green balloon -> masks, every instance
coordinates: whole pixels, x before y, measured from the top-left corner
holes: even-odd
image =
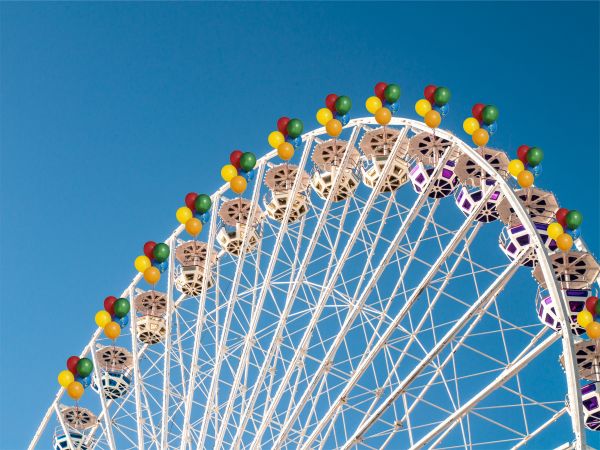
[[[345,115],[346,114],[351,110],[352,104],[351,99],[347,96],[342,95],[338,97],[335,103],[335,108],[337,112],[341,115]]]
[[[170,251],[168,246],[164,243],[159,243],[154,247],[153,254],[154,258],[157,262],[161,263],[167,260],[169,256]]]
[[[206,194],[202,194],[198,195],[195,201],[195,207],[196,211],[200,213],[204,213],[208,211],[211,207],[212,204],[210,196]]]
[[[294,118],[289,121],[287,125],[287,130],[288,136],[294,139],[301,135],[303,130],[303,124],[301,120],[299,119]]]
[[[575,210],[570,210],[566,216],[566,223],[568,228],[572,230],[576,229],[581,225],[583,220],[583,216],[579,211]]]
[[[544,154],[543,153],[542,149],[537,147],[531,147],[528,151],[526,156],[527,160],[527,161],[531,167],[534,167],[538,165],[542,162]]]
[[[435,90],[434,95],[434,100],[437,106],[443,106],[445,105],[450,101],[451,97],[451,92],[448,88],[444,87],[439,87]]]
[[[88,376],[92,373],[93,369],[93,364],[91,360],[87,358],[81,358],[78,362],[76,367],[78,375],[84,378]]]
[[[129,312],[130,310],[130,304],[127,298],[120,298],[115,301],[113,308],[114,308],[114,313],[116,317],[121,318],[125,317]]]
[[[251,152],[246,152],[241,156],[240,161],[240,166],[245,172],[249,172],[250,171],[254,168],[256,163],[256,159],[255,155]]]
[[[486,105],[482,111],[482,118],[483,122],[487,125],[489,125],[493,123],[497,120],[499,115],[499,111],[497,107],[493,105]]]
[[[395,84],[388,84],[384,91],[384,96],[387,102],[391,103],[389,104],[395,103],[399,99],[401,94],[401,90],[399,86]]]

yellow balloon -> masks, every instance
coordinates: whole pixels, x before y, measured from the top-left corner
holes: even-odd
[[[563,233],[557,237],[556,242],[557,245],[559,249],[565,252],[568,252],[571,248],[573,244],[573,242],[572,238],[569,234],[565,233]]]
[[[160,271],[155,267],[151,266],[144,271],[144,278],[149,284],[154,285],[160,280]]]
[[[61,386],[65,388],[67,388],[73,381],[74,383],[74,377],[73,373],[68,370],[64,370],[59,373],[58,377],[58,381]]]
[[[221,175],[224,181],[228,182],[233,178],[238,175],[237,169],[233,165],[229,164],[226,165],[221,168]]]
[[[509,162],[508,166],[508,170],[510,174],[514,177],[518,177],[517,176],[526,169],[522,161],[518,159],[514,159]]]
[[[528,188],[532,186],[534,183],[534,177],[533,173],[527,170],[524,170],[519,173],[517,177],[517,181],[520,187],[524,188]]]
[[[378,124],[384,126],[390,123],[392,116],[391,112],[388,108],[382,107],[375,114],[375,118]]]
[[[555,240],[562,234],[563,234],[564,230],[561,224],[556,222],[549,224],[547,230],[548,235],[551,239]]]
[[[596,339],[600,338],[600,322],[593,321],[586,327],[586,331],[590,339]]]
[[[324,126],[331,120],[333,119],[333,113],[327,108],[322,108],[317,111],[316,116],[317,122],[323,126]]]
[[[104,310],[101,310],[96,313],[95,318],[95,323],[96,323],[98,327],[103,328],[110,322],[112,321],[111,314]]]
[[[117,322],[111,321],[104,328],[104,332],[105,334],[108,338],[113,340],[118,338],[121,332],[121,328],[119,324]]]
[[[68,395],[75,401],[79,400],[82,396],[84,392],[84,388],[82,384],[80,382],[74,381],[68,385],[67,390]]]
[[[476,130],[480,128],[479,122],[475,118],[472,117],[466,118],[463,123],[463,128],[465,132],[469,135],[472,135]]]
[[[415,106],[415,110],[419,116],[424,117],[428,112],[432,110],[432,107],[430,102],[426,99],[421,99],[416,102]]]
[[[135,267],[138,272],[143,273],[145,272],[145,270],[152,266],[151,261],[148,257],[144,255],[140,255],[135,259],[134,264]]]
[[[285,142],[285,137],[281,132],[277,131],[274,131],[269,134],[268,138],[268,142],[270,146],[276,149],[281,143]],[[229,181],[231,180],[227,180],[225,181]]]
[[[479,128],[473,132],[472,137],[473,142],[478,146],[484,146],[488,143],[489,139],[489,134],[486,129],[481,128]]]
[[[245,178],[241,176],[235,176],[230,182],[230,187],[232,191],[238,194],[242,194],[246,189],[247,185],[247,182]]]
[[[424,120],[427,125],[432,128],[437,128],[441,123],[441,116],[438,111],[433,110],[429,110],[424,117]]]
[[[593,323],[593,316],[587,309],[583,309],[582,311],[577,314],[577,322],[581,327],[586,328],[592,321]]]
[[[326,123],[326,130],[329,135],[333,137],[338,137],[341,133],[343,128],[342,124],[339,120],[335,119],[332,119]]]
[[[287,161],[291,159],[293,157],[294,153],[294,149],[293,145],[287,142],[283,142],[285,143],[280,144],[278,148],[277,149],[278,155],[282,160]]]
[[[193,217],[193,212],[187,206],[183,206],[178,209],[176,213],[176,217],[179,223],[184,224]]]
[[[202,232],[202,223],[199,219],[195,218],[191,218],[186,222],[185,227],[186,231],[192,236],[195,237]]]
[[[372,114],[376,114],[378,110],[382,108],[382,104],[381,99],[376,96],[371,96],[366,100],[365,105],[368,112]]]

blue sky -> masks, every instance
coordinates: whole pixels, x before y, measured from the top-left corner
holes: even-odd
[[[57,389],[56,376],[68,355],[80,352],[94,328],[93,315],[106,295],[120,293],[134,275],[133,260],[147,239],[164,239],[176,224],[174,213],[188,191],[211,192],[220,185],[219,168],[234,147],[262,154],[267,150],[266,137],[281,114],[303,118],[307,130],[317,125],[314,115],[328,92],[347,93],[354,101],[352,116],[366,115],[364,101],[377,81],[397,82],[402,88],[400,114],[416,118],[413,107],[426,83],[444,84],[452,89],[451,113],[443,125],[465,138],[461,125],[474,102],[495,103],[500,108],[499,131],[491,143],[514,155],[519,144],[537,145],[545,149],[544,173],[538,185],[554,191],[562,206],[584,212],[583,236],[598,255],[599,79],[598,3],[428,3],[376,3],[194,4],[139,3],[117,4],[4,3],[0,5],[1,74],[0,199],[1,204],[0,399],[0,433],[4,448],[23,448]]]

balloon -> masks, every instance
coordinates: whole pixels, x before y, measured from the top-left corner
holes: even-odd
[[[231,165],[232,165],[237,169],[239,169],[239,161],[243,153],[239,150],[235,150],[230,153],[229,161],[230,160]],[[189,208],[192,209],[193,211],[193,208]]]
[[[480,122],[482,122],[482,112],[486,105],[485,105],[481,103],[478,103],[473,106],[472,111],[472,116]]]
[[[532,186],[534,183],[534,176],[531,172],[527,170],[523,170],[523,171],[519,173],[517,177],[517,181],[520,187],[524,188],[528,188]]]
[[[276,148],[282,143],[285,142],[285,137],[282,132],[277,131],[273,131],[269,134],[268,138],[268,142],[271,147]],[[225,181],[229,181],[231,180],[227,180]]]
[[[569,251],[572,247],[573,243],[572,237],[568,234],[567,233],[563,233],[557,237],[556,242],[559,249],[565,252]]]
[[[593,321],[593,317],[591,313],[586,309],[584,309],[577,314],[577,322],[581,327],[585,328]]]
[[[598,297],[596,296],[591,296],[586,299],[586,308],[593,316],[594,314],[595,316],[598,305]]]
[[[115,322],[123,329],[129,324],[129,316],[125,316],[121,318],[115,318]]]
[[[347,125],[350,119],[349,116],[349,114],[344,114],[346,115],[339,116],[339,119],[343,126]]]
[[[301,135],[303,130],[303,124],[301,120],[296,118],[290,120],[287,126],[287,133],[289,137],[293,139]],[[277,147],[279,146],[275,147],[273,148],[279,148]]]
[[[479,128],[473,132],[472,137],[473,142],[478,146],[484,146],[488,143],[489,139],[489,134],[486,129],[481,128]]]
[[[205,194],[200,194],[196,199],[195,203],[194,204],[194,210],[199,213],[205,213],[209,211],[212,205],[212,201],[209,195]]]
[[[388,108],[382,107],[376,112],[375,117],[376,120],[379,124],[384,126],[390,123],[391,119],[391,112]]]
[[[135,267],[138,272],[143,273],[146,269],[152,265],[151,259],[144,255],[141,255],[135,258],[134,265]],[[185,209],[189,210],[186,206]]]
[[[449,112],[449,104],[446,104],[439,107],[439,111],[442,117],[445,117]]]
[[[530,148],[530,147],[526,145],[522,145],[518,147],[517,151],[517,155],[520,160],[525,164],[528,163],[527,158],[527,154]]]
[[[130,303],[128,299],[124,298],[119,298],[115,303],[114,308],[116,317],[121,318],[125,317],[129,312],[130,310]]]
[[[90,386],[92,380],[91,376],[83,377],[82,377],[78,375],[76,377],[75,375],[74,381],[81,383],[84,388],[84,389]]]
[[[543,159],[543,150],[537,147],[531,147],[528,151],[526,156],[528,164],[532,167],[534,167],[540,164]]]
[[[179,223],[184,224],[191,218],[193,217],[193,213],[191,209],[186,206],[182,207],[180,207],[176,212],[176,218]],[[143,272],[143,270],[138,269],[138,271]]]
[[[109,322],[104,328],[104,332],[106,336],[107,337],[112,340],[114,340],[118,338],[121,332],[121,328],[119,324],[114,321]]]
[[[547,228],[547,232],[549,237],[554,240],[556,240],[564,231],[563,227],[558,223],[556,222],[552,222],[554,223],[549,224]]]
[[[496,133],[498,128],[498,126],[496,122],[493,123],[489,125],[484,125],[490,135],[492,135]]]
[[[278,131],[285,135],[287,134],[287,127],[290,120],[288,117],[283,116],[278,119],[277,124]],[[240,155],[241,157],[241,153],[240,151]]]
[[[335,106],[338,96],[335,94],[328,94],[325,100],[326,107],[332,112],[335,112],[336,110]]]
[[[77,366],[77,374],[81,376],[82,377],[86,377],[92,373],[93,368],[93,364],[91,360],[87,358],[82,358],[78,361]]]
[[[439,112],[434,110],[431,110],[424,116],[424,120],[427,125],[432,128],[436,128],[440,125],[441,121],[441,116]]]
[[[395,84],[388,84],[384,91],[385,100],[390,104],[394,103],[399,100],[401,94],[401,90],[399,86]]]
[[[210,214],[207,212],[201,214],[200,213],[198,217],[203,224],[207,223],[210,218]]]
[[[541,164],[539,164],[534,167],[530,167],[531,171],[536,177],[541,175],[543,172],[543,168]]]
[[[84,392],[84,388],[82,384],[78,381],[74,381],[68,385],[67,390],[68,395],[75,401],[79,400],[82,396]]]
[[[98,327],[103,328],[106,324],[112,320],[111,318],[111,314],[104,310],[101,310],[96,313],[95,318],[95,323],[96,323]]]
[[[525,170],[525,167],[523,163],[518,159],[514,159],[509,162],[508,166],[508,170],[510,174],[514,177],[517,177],[521,172]]]
[[[245,152],[242,157],[240,161],[241,169],[247,172],[251,171],[255,166],[256,164],[256,159],[255,155],[251,152]],[[278,148],[278,146],[277,146],[273,148]],[[298,119],[294,119],[292,120],[296,120]]]
[[[195,218],[192,218],[186,222],[185,227],[186,230],[191,236],[195,237],[201,233],[202,229],[202,223],[199,219]]]
[[[198,194],[194,192],[189,192],[185,197],[185,203],[188,208],[193,211],[196,198],[197,198]],[[148,256],[148,254],[145,255]]]
[[[565,208],[559,208],[555,214],[557,222],[559,223],[565,228],[567,227],[566,222],[566,217],[569,212],[570,211]]]
[[[374,114],[383,106],[380,98],[376,96],[372,96],[368,98],[367,99],[365,103],[366,108],[369,113]]]
[[[74,375],[78,374],[77,373],[77,363],[79,362],[80,358],[77,356],[72,356],[67,359],[66,365],[67,369]]]
[[[241,172],[241,176],[243,176],[246,180],[248,182],[252,181],[254,178],[254,172],[253,170],[248,172],[242,170]]]
[[[68,370],[64,370],[59,373],[58,377],[58,381],[59,383],[62,387],[67,388],[69,384],[73,382],[74,380],[74,376],[72,372]]]
[[[155,247],[153,251],[153,255],[155,260],[159,262],[162,262],[168,259],[170,251],[169,246],[164,243],[160,243],[155,246]]]
[[[498,119],[499,113],[499,112],[496,106],[492,105],[488,105],[483,108],[483,109],[481,113],[482,120],[485,124],[489,125],[493,123]]]
[[[331,119],[326,125],[326,130],[329,135],[333,137],[337,137],[341,134],[342,130],[342,125],[340,121],[336,119]]]
[[[113,315],[114,313],[113,305],[117,298],[113,296],[109,296],[107,297],[106,297],[103,304],[104,304],[104,308],[109,314]]]
[[[159,263],[155,261],[152,265],[159,270],[160,273],[163,273],[168,267],[168,261],[165,261],[161,263]]]
[[[435,103],[434,95],[437,88],[437,86],[433,85],[429,85],[425,87],[424,91],[424,95],[425,99],[429,101],[431,105]]]
[[[431,103],[426,99],[421,99],[416,102],[415,106],[415,110],[418,115],[422,117],[424,117],[432,108]]]
[[[322,108],[317,111],[316,117],[318,122],[318,123],[324,126],[331,120],[333,119],[333,114],[330,109],[326,108]]]
[[[375,95],[382,101],[385,100],[385,90],[387,86],[387,83],[383,82],[379,82],[375,85],[374,91]]]
[[[154,241],[147,241],[144,245],[143,250],[145,255],[151,259],[153,259],[153,251],[156,244]]]
[[[155,267],[149,267],[143,274],[144,278],[149,284],[154,285],[160,280],[160,270]]]
[[[351,109],[352,105],[351,99],[347,96],[343,95],[337,98],[335,104],[335,109],[340,115],[344,115],[348,113]]]
[[[277,149],[278,155],[282,160],[287,161],[291,159],[293,157],[294,153],[294,149],[293,145],[287,142],[283,142]]]
[[[233,177],[237,176],[238,172],[236,168],[232,165],[231,164],[227,164],[222,167],[221,172],[221,177],[222,177],[224,181],[229,182]]]
[[[246,189],[247,185],[247,182],[245,178],[241,176],[238,176],[233,178],[230,182],[230,187],[232,191],[238,194],[242,194]]]
[[[463,128],[465,132],[469,135],[472,135],[476,130],[480,128],[479,122],[474,117],[470,117],[466,119],[465,119],[463,123]]]
[[[586,331],[588,335],[588,337],[592,339],[596,339],[600,338],[600,323],[595,321],[593,321],[586,327]]]
[[[580,229],[570,230],[572,229],[567,229],[566,232],[567,233],[571,236],[574,241],[580,237],[581,235],[581,231]]]
[[[446,105],[450,100],[451,98],[451,93],[449,89],[445,87],[438,87],[435,91],[434,96],[434,100],[437,105],[440,106]]]
[[[567,227],[572,230],[576,229],[582,224],[583,218],[582,214],[577,210],[572,210],[567,213],[567,214],[565,219]]]

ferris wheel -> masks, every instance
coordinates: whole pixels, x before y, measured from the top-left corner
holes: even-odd
[[[379,116],[342,120],[334,138],[329,125],[303,134],[293,143],[298,151],[283,163],[274,149],[255,162],[245,196],[234,195],[227,184],[210,196],[210,211],[203,212],[204,238],[189,239],[182,224],[164,241],[171,251],[162,265],[164,276],[151,287],[139,273],[121,295],[132,303],[129,321],[116,341],[96,332],[80,354],[93,362],[89,390],[74,406],[59,389],[28,448],[81,449],[242,449],[287,448],[316,449],[586,448],[597,439],[600,426],[600,340],[587,338],[576,318],[597,288],[599,265],[579,237],[573,249],[562,252],[546,230],[559,210],[554,194],[535,185],[520,189],[510,175],[508,154],[485,145],[473,147],[451,133],[408,118],[390,117],[382,127]]]

